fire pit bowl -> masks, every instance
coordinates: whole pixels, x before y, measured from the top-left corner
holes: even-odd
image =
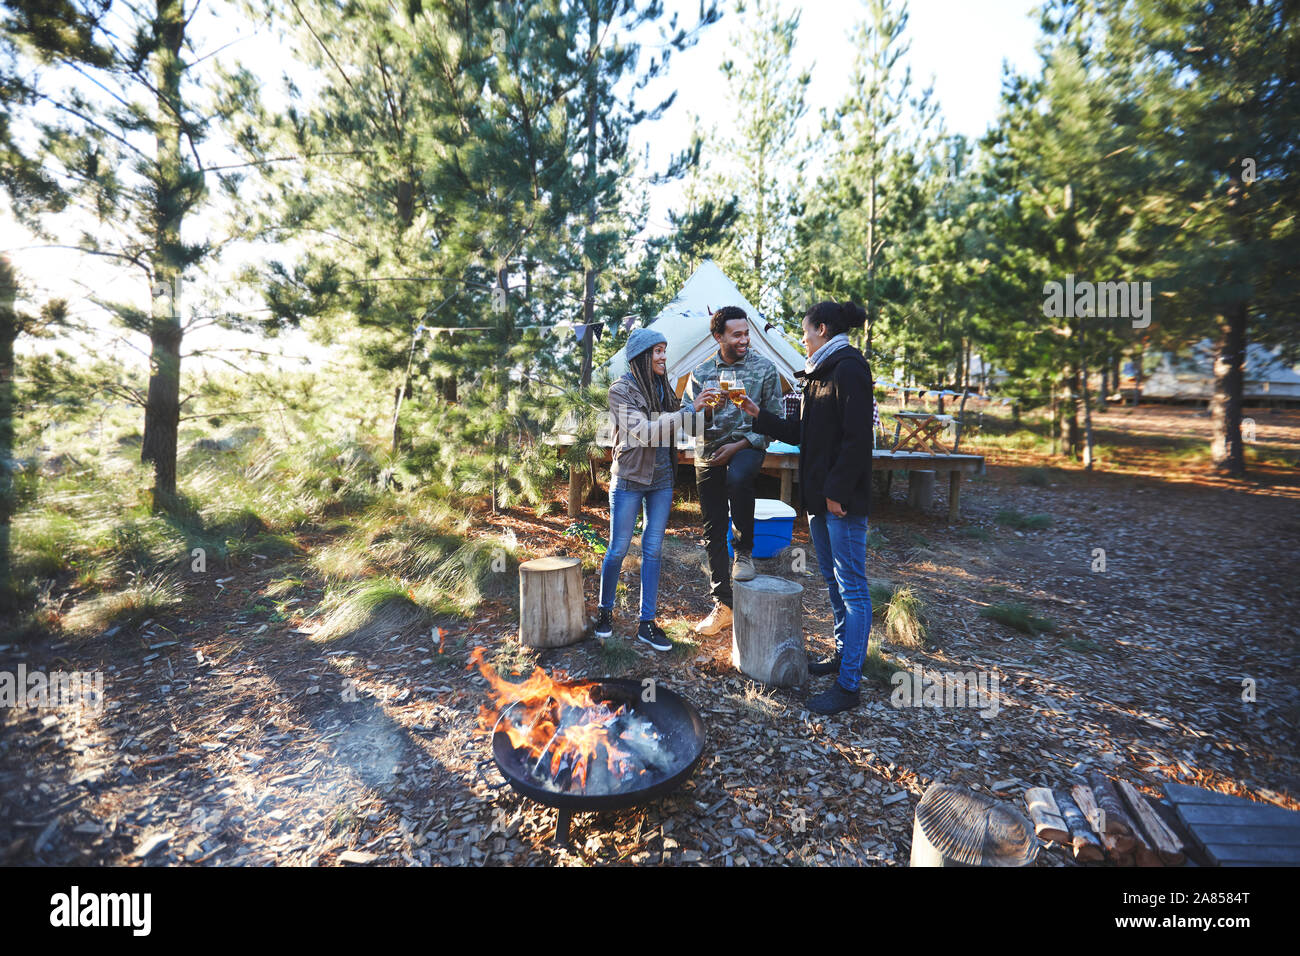
[[[535,802],[559,809],[555,842],[567,846],[569,825],[573,811],[599,811],[619,809],[641,804],[678,788],[693,772],[702,757],[706,735],[702,719],[694,705],[662,685],[655,688],[653,701],[642,700],[642,681],[612,678],[594,681],[595,695],[614,704],[622,704],[653,725],[673,759],[667,768],[647,773],[610,793],[588,793],[555,791],[539,784],[528,773],[526,762],[529,758],[525,749],[513,747],[509,734],[499,730],[492,736],[492,752],[496,765],[512,789]]]

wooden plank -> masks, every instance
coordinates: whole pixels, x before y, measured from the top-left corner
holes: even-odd
[[[1199,825],[1195,832],[1196,836],[1207,844],[1278,846],[1300,848],[1300,828],[1290,827],[1247,826],[1231,825],[1220,826],[1210,825]]]
[[[1175,804],[1209,804],[1225,806],[1242,806],[1265,805],[1247,798],[1212,791],[1189,785],[1167,782],[1162,785],[1167,798]]]
[[[1215,862],[1222,866],[1241,865],[1300,865],[1300,848],[1285,846],[1255,846],[1211,844],[1206,846],[1206,851]]]
[[[929,455],[914,453],[892,453],[877,449],[873,454],[873,470],[887,471],[919,469],[941,471],[959,471],[965,474],[984,474],[984,460],[982,456],[955,455]]]
[[[1300,827],[1300,814],[1276,806],[1256,804],[1250,807],[1233,807],[1210,805],[1187,804],[1176,807],[1185,824],[1194,829],[1198,825],[1221,825]]]
[[[1170,865],[1180,865],[1185,862],[1184,848],[1180,839],[1160,818],[1145,797],[1128,781],[1121,779],[1116,782],[1117,789],[1132,812],[1134,821],[1140,828],[1140,843],[1156,853],[1160,860]]]

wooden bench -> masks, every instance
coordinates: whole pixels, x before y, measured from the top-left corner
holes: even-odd
[[[1300,813],[1281,807],[1187,785],[1168,782],[1162,788],[1179,819],[1212,864],[1223,866],[1300,866]]]

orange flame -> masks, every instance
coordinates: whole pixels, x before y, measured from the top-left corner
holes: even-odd
[[[567,767],[570,771],[569,790],[585,790],[591,767],[602,758],[612,774],[620,777],[631,771],[645,773],[619,745],[609,726],[626,712],[622,705],[612,709],[609,703],[594,696],[595,684],[590,682],[568,683],[566,672],[556,671],[554,680],[538,667],[520,684],[501,679],[486,661],[486,649],[477,646],[470,655],[470,667],[476,666],[489,685],[490,705],[480,706],[478,718],[481,728],[490,734],[499,730],[507,734],[513,747],[524,750],[535,773],[544,763],[549,777],[554,782]]]

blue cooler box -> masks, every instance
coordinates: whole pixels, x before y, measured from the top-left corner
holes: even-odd
[[[772,558],[791,544],[796,513],[792,507],[779,500],[773,499],[756,499],[755,504],[754,546],[752,554],[753,558]],[[729,556],[734,557],[732,541],[734,529],[728,521],[727,547]]]

